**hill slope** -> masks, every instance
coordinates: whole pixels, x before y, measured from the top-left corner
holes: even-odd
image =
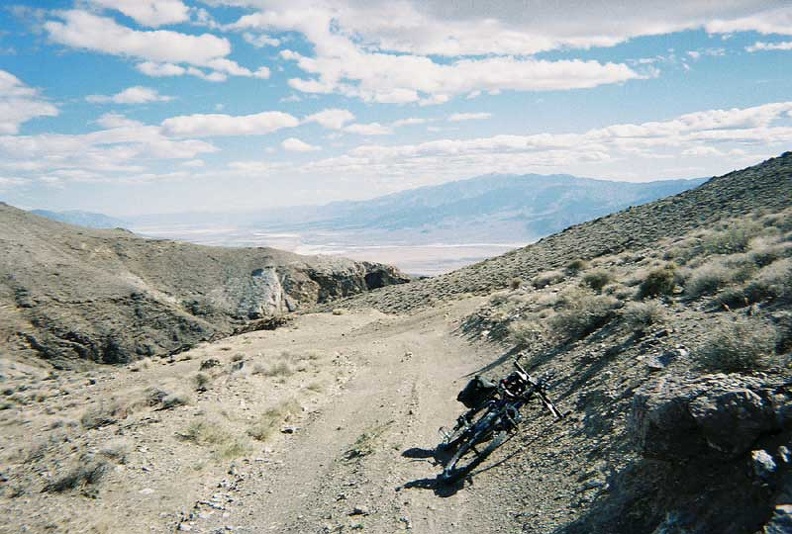
[[[388,266],[335,258],[305,257],[272,249],[223,249],[166,241],[145,240],[123,230],[106,231],[85,229],[48,220],[5,205],[0,205],[0,334],[6,351],[38,354],[63,364],[69,359],[78,358],[111,363],[179,350],[196,342],[227,335],[248,322],[306,307],[322,301],[407,279]]]

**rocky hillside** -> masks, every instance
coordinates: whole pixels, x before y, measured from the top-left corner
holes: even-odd
[[[389,266],[335,258],[305,257],[272,249],[229,249],[143,239],[123,230],[90,230],[48,220],[2,204],[0,208],[0,336],[3,352],[43,356],[59,367],[81,359],[109,363],[127,362],[143,356],[176,352],[201,341],[227,336],[239,328],[251,328],[251,321],[261,321],[326,301],[394,283],[407,282],[407,278]]]

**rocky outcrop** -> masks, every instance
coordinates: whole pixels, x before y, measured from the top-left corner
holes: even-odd
[[[792,399],[775,386],[766,383],[759,378],[736,375],[715,374],[690,379],[671,375],[663,377],[644,386],[634,394],[630,426],[638,448],[645,456],[669,460],[696,458],[734,458],[748,451],[761,435],[792,427]]]

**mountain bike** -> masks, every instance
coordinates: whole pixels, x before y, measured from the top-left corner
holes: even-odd
[[[453,482],[466,475],[495,450],[504,443],[509,435],[514,433],[523,420],[520,410],[534,396],[538,397],[545,407],[558,420],[564,417],[547,395],[543,381],[532,378],[520,364],[518,360],[514,360],[515,371],[498,382],[490,397],[458,418],[455,427],[447,432],[442,428],[443,440],[437,449],[451,455],[438,479],[442,482]]]

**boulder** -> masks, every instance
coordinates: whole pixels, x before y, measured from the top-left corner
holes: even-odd
[[[792,405],[791,397],[757,378],[733,374],[717,374],[697,377],[664,376],[641,387],[634,395],[629,424],[630,431],[639,450],[646,456],[660,459],[675,460],[699,457],[734,458],[748,451],[760,435],[789,426],[792,420],[789,416]]]

